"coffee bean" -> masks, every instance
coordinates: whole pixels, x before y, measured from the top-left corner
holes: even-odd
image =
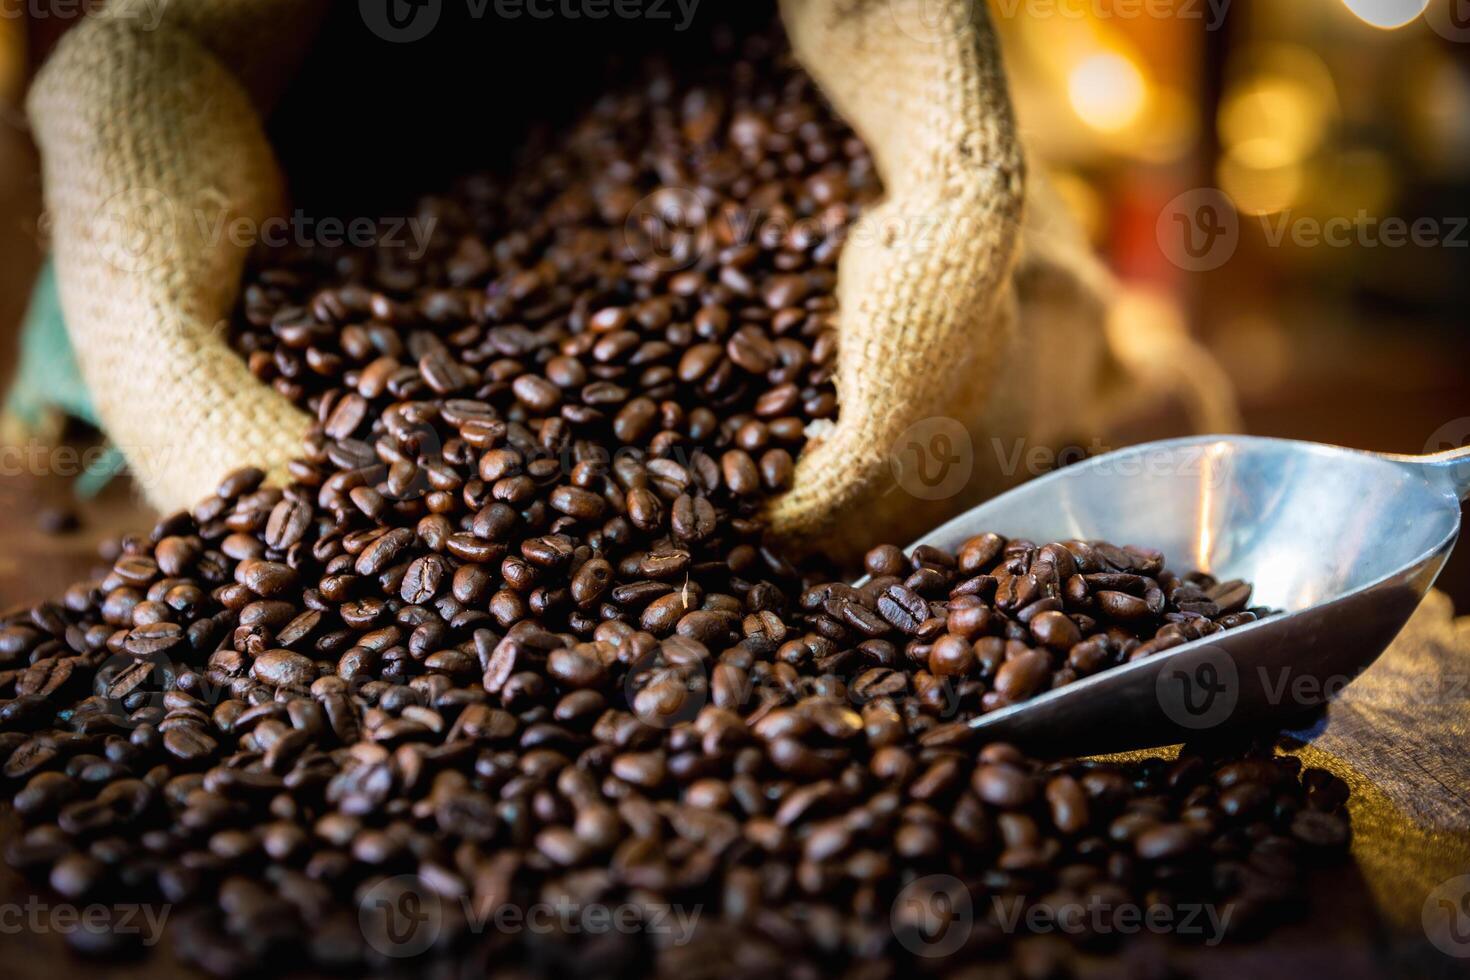
[[[1031,632],[1038,643],[1056,650],[1068,650],[1082,641],[1082,634],[1074,622],[1061,611],[1044,611],[1032,618],[1029,624]]]
[[[603,499],[598,495],[579,488],[568,486],[561,486],[553,490],[549,498],[550,505],[558,511],[581,520],[595,520],[601,516],[605,505]]]
[[[962,676],[972,672],[976,663],[971,643],[959,636],[945,635],[935,642],[930,651],[928,661],[930,671],[937,676]]]
[[[974,717],[1146,653],[1253,620],[1248,585],[1168,572],[1159,553],[1092,542],[1038,543],[983,533],[958,547],[873,548],[865,586],[826,582],[763,536],[762,506],[791,485],[808,430],[837,416],[836,262],[846,233],[882,195],[874,163],[776,39],[730,36],[638,84],[613,83],[564,129],[552,128],[520,169],[468,179],[418,205],[426,236],[420,258],[370,248],[270,249],[251,260],[230,334],[248,368],[316,420],[283,485],[265,486],[262,470],[232,473],[210,499],[110,548],[103,576],[0,621],[0,750],[21,827],[4,850],[70,895],[156,887],[177,907],[180,952],[210,970],[255,972],[281,959],[350,971],[367,960],[359,913],[409,873],[428,890],[388,904],[413,914],[428,898],[484,916],[532,898],[663,904],[715,896],[687,942],[467,933],[446,917],[434,951],[534,973],[553,944],[563,972],[717,973],[736,950],[742,973],[902,972],[912,965],[886,921],[905,882],[948,873],[1030,907],[1104,888],[1113,906],[1166,903],[1187,882],[1194,900],[1267,902],[1260,881],[1293,882],[1348,839],[1342,786],[1247,747],[1172,764],[1032,759],[969,728]],[[954,969],[1019,942],[978,921]]]
[[[659,752],[644,752],[642,753],[628,753],[614,757],[612,761],[612,773],[621,779],[640,787],[649,788],[656,786],[663,780],[666,771],[664,755]]]
[[[304,689],[309,686],[316,676],[315,665],[306,657],[285,649],[267,650],[256,658],[251,667],[251,675],[263,683],[280,687]]]
[[[79,853],[72,853],[63,858],[53,866],[50,877],[51,887],[64,897],[73,901],[82,899],[93,891],[104,876],[105,869],[102,863],[91,856]]]
[[[578,649],[565,649],[552,652],[547,662],[548,673],[563,684],[573,688],[591,689],[599,687],[607,676],[605,668],[593,651]]]
[[[879,597],[877,603],[877,612],[894,627],[905,633],[914,634],[918,632],[920,625],[929,618],[929,608],[927,603],[922,597],[902,585],[894,584],[887,587]]]
[[[693,544],[703,542],[715,534],[718,528],[718,516],[715,507],[704,497],[693,497],[688,494],[682,494],[675,500],[670,516],[670,527],[675,537],[682,541]]]
[[[430,602],[439,593],[448,574],[448,567],[444,559],[436,555],[430,555],[414,560],[409,566],[403,577],[400,589],[401,598],[406,602],[413,604],[424,604]]]
[[[1028,803],[1034,795],[1034,788],[1030,779],[1023,772],[1008,765],[1000,764],[987,764],[975,769],[972,780],[975,793],[983,801],[993,806],[1010,809],[1021,807]]]
[[[755,462],[743,450],[728,450],[721,459],[721,466],[725,483],[734,494],[745,495],[759,492],[761,485],[761,478]]]
[[[297,571],[284,563],[252,559],[241,561],[237,567],[235,577],[236,581],[258,595],[268,597],[285,593],[295,585],[297,580]]]
[[[961,574],[969,576],[988,570],[999,556],[1006,543],[1005,539],[995,533],[985,533],[968,539],[960,548],[957,554],[957,566]]]
[[[376,538],[360,553],[355,564],[355,570],[359,575],[368,576],[376,575],[391,564],[398,554],[414,540],[413,531],[402,528],[395,528]]]
[[[185,725],[169,729],[163,734],[162,747],[179,760],[188,763],[200,761],[213,755],[218,747],[218,743],[197,727]]]
[[[223,477],[217,486],[216,495],[223,500],[232,500],[250,493],[260,486],[265,478],[265,472],[258,467],[248,466],[233,471]]]
[[[1095,593],[1095,599],[1098,609],[1109,618],[1125,621],[1137,620],[1148,616],[1150,611],[1145,600],[1122,592],[1105,590]]]
[[[1196,832],[1188,826],[1181,824],[1163,824],[1146,829],[1134,839],[1134,848],[1138,857],[1147,860],[1166,860],[1173,859],[1190,852],[1198,846],[1199,842]]]
[[[994,685],[996,692],[1014,701],[1023,700],[1041,691],[1050,674],[1051,660],[1044,650],[1027,649],[1004,662],[996,673]]]
[[[163,655],[181,646],[185,639],[183,628],[172,622],[160,622],[137,627],[128,633],[123,645],[126,652],[139,659],[143,659]]]
[[[1293,837],[1310,846],[1327,849],[1343,848],[1349,841],[1349,826],[1345,817],[1341,815],[1310,810],[1305,810],[1296,814],[1292,820],[1290,829]]]
[[[1072,776],[1062,775],[1053,778],[1047,783],[1045,793],[1050,809],[1053,823],[1059,831],[1065,834],[1076,834],[1088,825],[1089,813],[1086,795],[1080,784]]]

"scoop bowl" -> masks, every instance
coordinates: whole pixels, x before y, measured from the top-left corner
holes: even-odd
[[[1371,664],[1393,640],[1442,570],[1460,531],[1460,500],[1470,492],[1470,448],[1422,457],[1377,454],[1297,441],[1243,436],[1209,436],[1150,443],[1096,457],[1040,478],[976,507],[914,542],[951,550],[983,530],[1034,540],[1096,539],[1160,548],[1174,570],[1200,569],[1222,580],[1240,578],[1255,584],[1252,602],[1282,612],[1074,682],[1025,702],[976,717],[971,726],[989,737],[1039,750],[1095,753],[1172,744],[1230,728],[1288,721],[1314,711]]]

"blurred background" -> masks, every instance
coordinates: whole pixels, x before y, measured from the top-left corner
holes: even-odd
[[[1233,379],[1248,431],[1407,454],[1447,449],[1470,442],[1470,97],[1470,2],[1448,0],[990,0],[1004,35],[1018,112],[1034,154],[1051,163],[1055,180],[1082,219],[1095,246],[1140,294],[1172,297]],[[1470,560],[1462,548],[1441,582],[1462,611],[1470,607]]]
[[[1002,32],[1020,120],[1033,156],[1046,164],[1101,255],[1133,288],[1129,303],[1171,305],[1224,366],[1238,389],[1247,431],[1415,454],[1470,443],[1470,143],[1470,0],[974,0],[987,3]],[[16,338],[46,246],[37,164],[21,109],[26,81],[70,23],[101,0],[0,0],[0,382],[10,377],[18,355]],[[123,480],[114,482],[81,509],[84,527],[59,537],[17,532],[18,553],[0,561],[0,583],[23,574],[27,593],[46,594],[69,581],[26,559],[68,549],[90,553],[101,534],[144,521]],[[9,475],[0,480],[0,520],[65,530],[71,486]],[[1470,549],[1462,549],[1443,582],[1463,610],[1470,609]]]

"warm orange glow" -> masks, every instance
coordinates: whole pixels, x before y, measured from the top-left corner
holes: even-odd
[[[1106,209],[1098,190],[1085,179],[1071,172],[1061,171],[1051,174],[1051,184],[1089,240],[1095,243],[1101,242],[1106,231],[1107,218]]]
[[[24,24],[20,19],[9,18],[0,20],[0,101],[4,102],[7,109],[17,107],[23,81],[25,61],[25,45]]]
[[[1277,147],[1257,147],[1249,143],[1228,153],[1220,162],[1218,169],[1219,186],[1232,200],[1239,212],[1248,215],[1263,215],[1276,213],[1291,207],[1303,189],[1303,168]]]
[[[1282,74],[1256,80],[1234,89],[1228,93],[1221,110],[1219,127],[1223,144],[1244,154],[1267,149],[1273,156],[1272,160],[1259,162],[1275,165],[1298,161],[1315,150],[1322,141],[1332,108],[1322,96],[1300,80]]]
[[[1198,114],[1189,97],[1177,89],[1163,86],[1150,89],[1146,124],[1133,127],[1128,134],[1128,145],[1119,148],[1139,159],[1152,163],[1167,163],[1181,158],[1188,152],[1198,138]]]

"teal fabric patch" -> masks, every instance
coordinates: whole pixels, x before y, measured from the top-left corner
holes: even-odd
[[[48,259],[39,273],[22,328],[19,357],[15,378],[6,397],[5,408],[29,427],[39,427],[51,408],[100,428],[94,407],[74,355],[65,326],[53,262]],[[106,458],[80,475],[75,483],[75,491],[84,498],[94,495],[126,465],[122,453],[109,444]]]
[[[97,418],[72,350],[66,331],[53,264],[48,259],[40,271],[23,326],[19,362],[15,379],[7,398],[6,407],[29,425],[40,425],[47,408],[53,408],[97,426]]]

